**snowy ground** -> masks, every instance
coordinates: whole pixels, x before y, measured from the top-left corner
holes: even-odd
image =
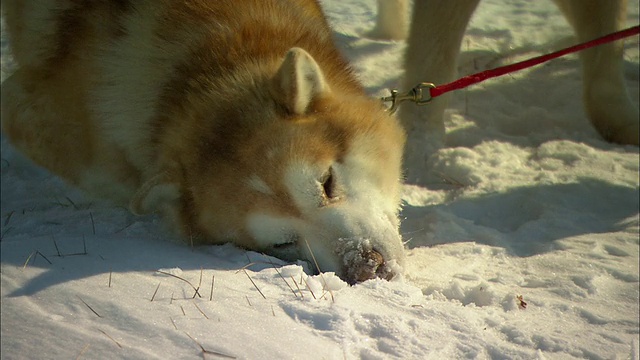
[[[230,246],[192,248],[168,237],[157,217],[136,218],[123,209],[87,199],[51,175],[31,165],[2,140],[1,265],[1,350],[3,359],[141,359],[212,359],[230,357],[245,359],[434,359],[457,358],[529,359],[637,359],[639,355],[639,148],[605,144],[590,126],[581,107],[579,61],[574,55],[503,79],[493,80],[456,94],[447,116],[447,146],[428,161],[437,182],[427,188],[406,185],[402,231],[409,244],[405,279],[391,282],[374,280],[352,287],[327,274],[332,292],[325,292],[318,277],[307,277],[299,264],[273,268],[280,261]],[[550,1],[486,0],[480,5],[463,43],[460,72],[464,74],[537,55],[572,43],[571,31]],[[362,36],[374,26],[374,0],[324,0],[323,4],[334,27],[339,45],[351,59],[372,95],[384,95],[383,89],[398,83],[403,42],[372,41]],[[638,37],[628,41],[625,53],[628,83],[635,99],[639,94]],[[2,79],[12,70],[3,38]],[[638,24],[638,1],[630,1],[629,25]],[[528,304],[523,309],[517,295]]]

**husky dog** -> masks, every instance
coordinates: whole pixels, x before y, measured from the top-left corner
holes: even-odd
[[[444,84],[453,80],[461,42],[468,22],[480,0],[451,1],[447,0],[417,0],[413,2],[413,19],[411,25],[407,26],[408,0],[378,0],[379,15],[372,36],[379,37],[401,39],[409,32],[405,64],[406,73],[401,88],[406,91],[419,83],[427,81],[437,84]],[[639,111],[628,95],[623,74],[623,42],[619,41],[586,50],[581,52],[583,68],[583,96],[586,109],[591,122],[604,139],[615,143],[639,145]],[[554,0],[574,29],[579,41],[587,41],[623,29],[626,19],[627,0]],[[409,135],[423,136],[428,133],[433,142],[441,142],[444,135],[443,118],[448,96],[441,96],[431,102],[428,106],[422,107],[406,104],[400,106],[399,116]],[[407,152],[408,157],[416,155],[417,148]]]
[[[368,97],[332,41],[331,31],[316,0],[241,0],[200,1],[142,0],[137,1],[7,0],[2,3],[12,49],[19,68],[2,86],[2,130],[14,146],[42,166],[90,193],[128,204],[134,213],[160,212],[181,234],[205,245],[230,241],[240,246],[289,259],[316,260],[320,271],[334,271],[351,284],[377,277],[389,279],[400,270],[404,258],[398,218],[401,187],[401,161],[405,135],[398,121],[386,113],[379,102]]]

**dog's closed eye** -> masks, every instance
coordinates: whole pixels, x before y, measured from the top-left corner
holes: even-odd
[[[328,171],[324,174],[320,182],[322,186],[322,194],[324,199],[331,200],[336,197],[335,186],[335,177],[334,172],[331,166]]]

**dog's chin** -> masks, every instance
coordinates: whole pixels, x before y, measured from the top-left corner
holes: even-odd
[[[285,242],[287,243],[278,244],[268,248],[264,252],[268,255],[276,257],[284,261],[292,263],[304,258],[299,250],[297,241]]]

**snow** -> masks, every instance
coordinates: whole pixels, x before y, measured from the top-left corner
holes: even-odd
[[[538,359],[639,359],[639,148],[605,143],[590,126],[582,108],[579,60],[574,55],[528,70],[457,92],[447,113],[447,146],[428,159],[430,186],[405,185],[402,231],[408,246],[404,277],[392,281],[372,280],[350,287],[333,274],[307,276],[305,263],[290,264],[229,245],[194,248],[167,234],[158,217],[137,217],[120,208],[84,197],[55,177],[31,164],[2,139],[1,188],[1,350],[3,359],[51,358],[78,359],[186,359],[235,357],[241,359],[443,359],[447,358]],[[465,36],[459,68],[461,75],[534,56],[572,43],[571,30],[550,1],[486,0],[480,4]],[[351,60],[372,97],[386,95],[386,89],[399,83],[404,42],[376,41],[363,36],[374,27],[375,2],[364,0],[322,1],[336,32],[336,41]],[[632,97],[638,99],[639,52],[637,36],[626,42],[626,74]],[[11,72],[12,65],[3,36],[2,80]],[[638,1],[630,1],[629,25],[638,24]]]

